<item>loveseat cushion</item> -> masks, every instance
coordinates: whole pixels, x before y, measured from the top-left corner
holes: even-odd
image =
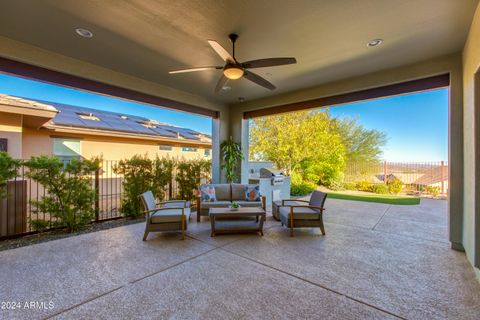
[[[312,220],[319,219],[319,215],[318,212],[306,207],[295,207],[294,210],[294,220]],[[290,207],[289,207],[281,206],[283,207],[279,207],[278,212],[279,210],[279,215],[288,220],[289,218],[290,211]]]
[[[243,200],[239,201],[234,201],[237,203],[242,207],[262,207],[262,202],[260,201],[248,201]]]
[[[216,200],[219,201],[230,201],[231,199],[231,189],[230,184],[216,184],[212,185],[215,187]]]
[[[244,200],[249,201],[260,201],[261,198],[260,189],[259,185],[248,185],[244,186]]]
[[[213,202],[217,200],[216,195],[215,185],[203,185],[201,187],[200,185],[201,200],[204,202]]]
[[[152,214],[150,218],[151,223],[164,223],[181,222],[181,209],[172,209],[170,210],[160,210]],[[190,209],[185,207],[184,211],[185,221],[186,224],[189,219],[190,213]]]
[[[233,184],[231,185],[232,191],[232,201],[240,201],[245,200],[245,189],[246,185],[244,184],[231,183]]]
[[[217,208],[222,208],[227,207],[232,204],[231,203],[230,201],[218,201],[214,202],[203,202],[201,203],[201,207],[202,209]]]

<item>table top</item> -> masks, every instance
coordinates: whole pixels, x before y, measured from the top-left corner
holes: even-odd
[[[253,215],[257,214],[258,215],[265,214],[265,211],[260,207],[242,207],[237,210],[230,210],[230,208],[226,207],[222,208],[210,208],[209,210],[209,214],[213,215],[222,214],[243,215]]]

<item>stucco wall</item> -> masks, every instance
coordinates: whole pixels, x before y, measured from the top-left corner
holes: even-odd
[[[79,136],[69,135],[71,138],[80,138],[81,156],[88,159],[94,156],[102,156],[104,160],[118,160],[128,158],[136,154],[148,154],[149,157],[154,158],[157,154],[161,157],[168,156],[175,158],[196,159],[211,159],[211,156],[205,158],[203,148],[198,148],[197,152],[185,152],[181,150],[182,146],[174,146],[171,151],[159,150],[159,142],[149,142],[138,140],[121,138],[107,137]],[[49,155],[53,154],[53,144],[51,136],[52,133],[46,130],[41,130],[25,129],[23,136],[23,158],[28,158],[34,155]],[[56,136],[62,136],[57,133]]]
[[[18,159],[22,157],[22,116],[18,115],[3,113],[0,112],[0,138],[6,138],[7,140],[8,153],[14,158]]]
[[[53,150],[52,146],[53,146],[49,135],[38,130],[25,128],[23,136],[23,150],[22,155],[23,159],[28,159],[33,156],[44,155],[51,155]]]
[[[477,232],[477,237],[480,230],[480,221],[475,221],[475,210],[478,210],[480,205],[480,199],[476,190],[479,186],[475,179],[475,170],[480,170],[478,163],[480,159],[476,159],[475,154],[475,148],[480,148],[480,143],[477,141],[480,137],[475,137],[475,126],[480,126],[480,120],[478,114],[479,102],[475,100],[475,89],[474,85],[475,73],[479,73],[480,63],[480,5],[476,11],[465,47],[463,53],[463,84],[464,114],[464,174],[465,178],[464,183],[464,208],[463,231],[463,244],[468,258],[473,264],[475,256],[475,249],[479,255],[480,246],[475,248],[475,227]],[[476,268],[477,275],[480,279],[480,270]],[[480,84],[477,84],[476,90],[480,90]],[[477,162],[477,168],[474,167]],[[479,94],[477,91],[477,99]],[[477,109],[475,111],[475,103]]]

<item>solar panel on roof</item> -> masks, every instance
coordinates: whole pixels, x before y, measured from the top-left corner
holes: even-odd
[[[162,136],[170,137],[175,138],[177,137],[177,135],[169,131],[157,127],[157,128],[150,129],[152,130],[156,133]]]
[[[199,140],[199,132],[186,128],[173,127],[166,124],[159,124],[144,117],[116,113],[112,112],[77,106],[68,105],[46,101],[39,101],[53,106],[60,111],[52,121],[53,124],[60,125],[83,128],[87,128],[143,134],[173,138],[176,138],[178,134],[186,139]],[[99,121],[79,118],[79,114],[93,115],[99,119]],[[151,129],[146,127],[141,123],[150,123],[154,124]]]

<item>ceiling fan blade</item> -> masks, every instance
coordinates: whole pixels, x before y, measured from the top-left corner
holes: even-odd
[[[227,83],[229,79],[222,74],[222,76],[219,80],[215,88],[214,93],[217,94],[218,94]]]
[[[199,67],[184,69],[169,71],[169,74],[185,73],[192,72],[203,71],[213,69],[223,69],[223,66],[208,66],[206,67]]]
[[[291,57],[283,57],[279,58],[273,58],[261,59],[253,60],[242,63],[243,68],[256,68],[267,67],[278,66],[283,65],[294,64],[297,62],[295,58]]]
[[[257,84],[270,90],[273,90],[277,88],[271,83],[265,79],[254,73],[250,71],[245,71],[244,75],[243,77]]]
[[[215,51],[224,61],[234,63],[235,61],[235,60],[228,52],[228,51],[223,48],[217,41],[213,40],[208,40],[208,42]]]

